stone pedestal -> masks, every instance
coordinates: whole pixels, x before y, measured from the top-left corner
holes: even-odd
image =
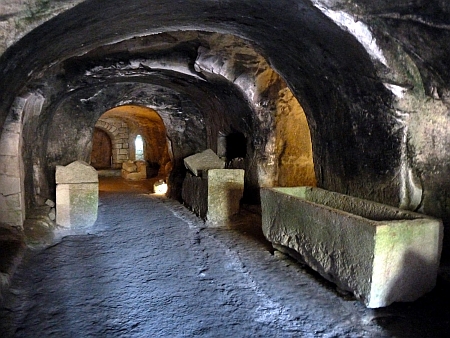
[[[76,161],[66,166],[56,166],[56,223],[60,226],[68,228],[82,228],[92,226],[95,222],[97,218],[98,200],[98,176],[97,171],[86,163],[81,161]]]
[[[226,221],[233,215],[238,214],[240,206],[240,201],[243,195],[244,187],[244,170],[240,169],[213,169],[208,171],[208,202],[207,217],[208,221],[214,224]]]

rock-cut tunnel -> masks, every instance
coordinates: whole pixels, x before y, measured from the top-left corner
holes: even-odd
[[[239,167],[246,171],[242,204],[259,206],[261,187],[313,186],[440,218],[444,225],[443,258],[450,247],[446,239],[450,223],[450,166],[449,107],[450,69],[445,61],[450,53],[449,6],[445,1],[383,1],[261,0],[249,1],[227,0],[152,1],[50,0],[23,1],[9,0],[0,6],[0,70],[0,223],[21,233],[29,220],[48,200],[56,200],[55,168],[79,160],[89,163],[100,171],[118,169],[128,160],[145,159],[149,175],[166,180],[169,186],[168,197],[182,202],[186,157],[210,149],[229,162],[239,157]]]

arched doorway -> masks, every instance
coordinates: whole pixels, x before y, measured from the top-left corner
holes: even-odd
[[[93,136],[91,158],[91,164],[96,170],[103,169],[107,169],[111,168],[112,158],[112,147],[111,140],[108,134],[104,131],[98,128],[95,128]]]

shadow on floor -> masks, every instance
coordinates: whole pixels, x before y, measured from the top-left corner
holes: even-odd
[[[244,240],[258,243],[260,247],[269,252],[276,258],[285,262],[289,262],[289,268],[309,275],[316,283],[315,292],[320,293],[331,290],[346,308],[352,312],[357,320],[368,326],[379,328],[376,335],[370,335],[370,337],[446,337],[450,329],[450,269],[449,261],[445,260],[441,267],[436,287],[433,291],[413,303],[397,303],[385,308],[377,309],[367,309],[349,293],[342,292],[311,269],[278,252],[274,251],[271,244],[265,238],[261,229],[261,210],[256,206],[243,206],[241,213],[233,218],[228,230],[226,229],[219,230],[223,236],[227,236],[227,231],[231,230],[241,236]],[[11,267],[18,265],[17,258],[24,249],[24,241],[20,234],[0,227],[0,274],[11,274]],[[100,178],[99,192],[143,193],[147,194],[152,192],[153,186],[157,179],[138,181],[127,181],[121,178]]]
[[[247,238],[259,242],[268,251],[281,260],[290,260],[289,265],[308,274],[317,281],[318,289],[322,288],[332,291],[345,302],[353,303],[355,310],[361,317],[363,323],[380,327],[380,337],[403,337],[407,338],[438,337],[446,337],[450,331],[450,260],[443,259],[440,268],[436,287],[429,293],[414,302],[406,303],[395,303],[387,307],[376,309],[368,309],[351,294],[336,287],[333,283],[329,282],[309,267],[288,256],[273,249],[271,243],[266,240],[261,229],[261,210],[254,206],[244,206],[241,213],[232,219],[230,228]]]

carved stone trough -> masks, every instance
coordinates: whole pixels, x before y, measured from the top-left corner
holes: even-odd
[[[301,260],[340,288],[351,292],[370,308],[384,307],[396,301],[413,301],[434,288],[436,280],[442,246],[443,226],[441,221],[424,215],[369,201],[317,188],[307,187],[296,187],[292,188],[261,188],[262,218],[263,233],[276,249],[289,254]]]

